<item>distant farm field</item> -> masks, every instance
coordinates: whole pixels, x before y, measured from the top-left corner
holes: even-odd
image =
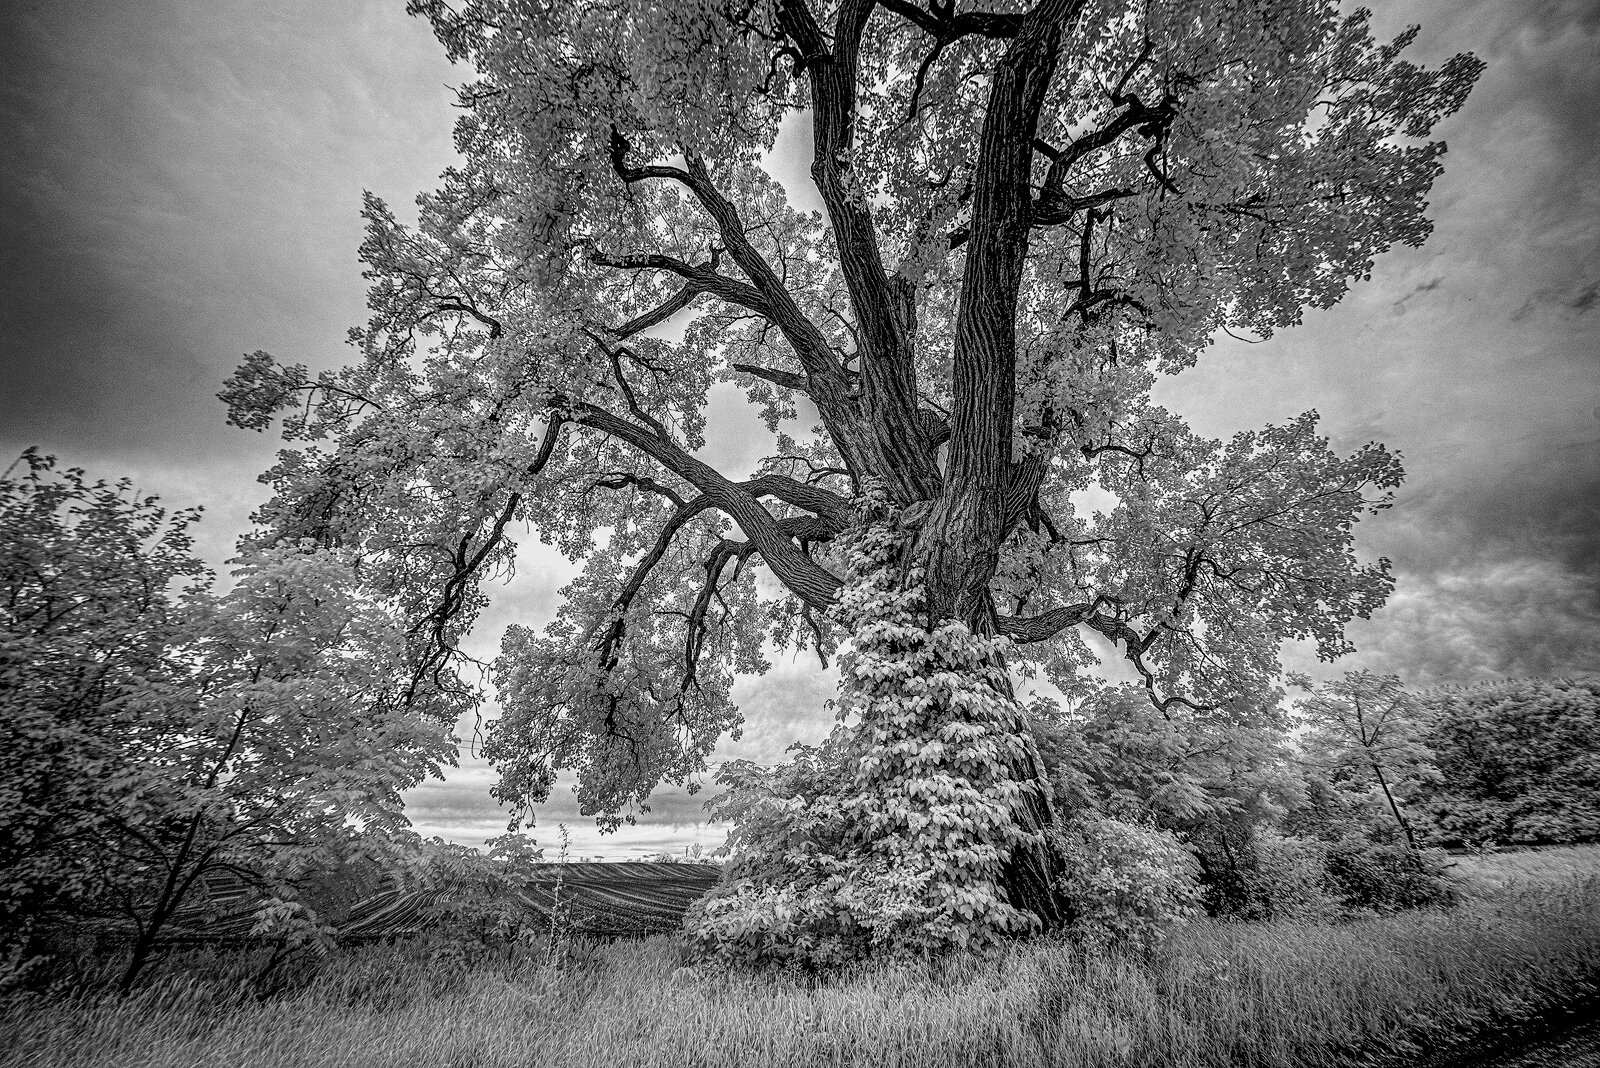
[[[1594,990],[1600,971],[1600,847],[1462,858],[1458,867],[1470,899],[1453,911],[1405,914],[1336,924],[1193,924],[1153,960],[1082,953],[1060,942],[1019,945],[993,959],[874,966],[821,984],[783,974],[707,976],[681,972],[677,948],[667,937],[582,947],[565,967],[551,967],[541,947],[474,956],[436,938],[351,949],[301,971],[298,984],[263,1001],[242,991],[243,958],[202,954],[130,1000],[98,995],[13,999],[0,1008],[0,1062],[32,1068],[373,1066],[870,1065],[876,1068],[956,1065],[1171,1066],[1321,1066],[1366,1063],[1381,1055],[1401,1064],[1411,1052],[1522,1018]]]

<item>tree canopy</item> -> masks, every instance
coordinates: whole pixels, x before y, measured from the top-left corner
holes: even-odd
[[[1441,774],[1423,800],[1439,840],[1476,844],[1594,841],[1600,836],[1600,676],[1559,679],[1508,679],[1466,687],[1426,691],[1417,697],[1430,716],[1426,738]]]
[[[861,616],[838,607],[852,568],[840,544],[867,496],[898,541],[896,568],[929,635],[954,620],[1013,666],[1070,688],[1091,658],[1084,631],[1116,642],[1160,707],[1242,715],[1271,702],[1281,640],[1309,637],[1326,658],[1347,650],[1342,625],[1381,606],[1392,584],[1388,561],[1358,562],[1351,529],[1362,512],[1386,506],[1402,474],[1397,457],[1373,443],[1341,457],[1316,430],[1316,412],[1214,442],[1149,400],[1155,377],[1189,367],[1222,329],[1267,336],[1336,301],[1385,249],[1426,238],[1425,198],[1445,148],[1430,131],[1462,103],[1482,64],[1462,55],[1431,71],[1400,58],[1417,30],[1380,45],[1363,10],[1343,16],[1326,0],[935,2],[911,0],[411,0],[453,58],[471,67],[455,138],[462,158],[407,224],[375,196],[364,204],[371,321],[351,334],[361,359],[321,375],[254,353],[223,391],[237,425],[263,430],[280,411],[293,448],[270,473],[262,535],[345,547],[409,615],[419,674],[446,667],[485,600],[484,580],[511,566],[521,525],[583,566],[548,629],[510,628],[492,676],[503,709],[486,746],[502,773],[498,796],[520,807],[544,798],[559,769],[576,769],[585,811],[621,819],[663,779],[683,781],[741,721],[730,697],[734,673],[764,670],[766,649],[799,645],[830,656]],[[717,470],[705,448],[708,396],[731,382],[772,431],[772,454],[753,471]],[[809,130],[809,177],[824,212],[799,211],[767,166],[780,133]],[[1038,783],[1025,744],[1012,755],[1011,781]],[[1048,795],[1030,787],[1032,814],[1012,813],[1026,826],[1048,816]],[[1009,701],[1009,675],[989,681]]]

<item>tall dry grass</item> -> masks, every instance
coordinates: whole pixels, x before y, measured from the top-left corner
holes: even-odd
[[[1019,944],[995,959],[877,965],[822,983],[770,973],[683,979],[676,948],[666,939],[598,947],[560,971],[545,967],[539,955],[469,961],[425,943],[342,953],[294,991],[260,1001],[244,991],[243,972],[220,959],[126,999],[100,995],[12,1000],[0,1009],[0,1062],[32,1068],[272,1068],[562,1065],[761,1066],[869,1065],[879,1068],[961,1065],[1170,1066],[1327,1066],[1412,1048],[1530,1013],[1588,988],[1600,973],[1600,876],[1510,881],[1452,911],[1380,917],[1342,924],[1193,924],[1153,960],[1081,953],[1062,943]]]

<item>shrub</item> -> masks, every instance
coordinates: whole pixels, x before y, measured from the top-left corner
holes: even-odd
[[[1259,919],[1263,914],[1252,896],[1252,883],[1256,866],[1255,843],[1257,823],[1242,812],[1223,811],[1197,823],[1185,833],[1188,845],[1198,865],[1202,907],[1209,915],[1245,919]]]
[[[1176,928],[1200,911],[1196,861],[1170,832],[1082,812],[1057,832],[1067,868],[1061,884],[1072,921],[1071,934],[1081,942],[1100,947],[1124,947],[1148,953],[1158,947]]]
[[[1281,834],[1271,829],[1263,829],[1256,834],[1254,842],[1254,867],[1248,884],[1247,897],[1261,918],[1320,921],[1332,918],[1339,910],[1340,902],[1331,890],[1327,865],[1328,847],[1324,842]]]
[[[1202,868],[1202,900],[1211,915],[1243,920],[1292,919],[1325,919],[1339,913],[1386,912],[1453,904],[1457,896],[1440,856],[1431,851],[1415,851],[1394,839],[1392,825],[1364,826],[1350,823],[1337,838],[1298,837],[1235,820],[1206,826],[1190,838]]]
[[[1356,835],[1351,835],[1327,846],[1325,860],[1330,887],[1346,908],[1382,912],[1453,904],[1458,896],[1446,874],[1442,859],[1431,851],[1417,852],[1399,845],[1378,843]]]

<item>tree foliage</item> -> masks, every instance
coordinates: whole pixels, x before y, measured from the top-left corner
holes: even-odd
[[[1284,716],[1276,711],[1254,710],[1248,715],[1201,714],[1180,706],[1164,713],[1151,704],[1140,687],[1126,685],[1097,688],[1065,710],[1053,702],[1035,701],[1035,729],[1059,804],[1068,811],[1094,810],[1109,818],[1187,831],[1236,813],[1257,821],[1279,815],[1299,800],[1301,782],[1288,766]]]
[[[141,790],[140,753],[170,730],[171,723],[144,717],[129,695],[175,685],[184,673],[166,654],[185,622],[178,597],[209,576],[192,554],[188,529],[197,516],[191,512],[166,513],[151,499],[135,496],[130,483],[90,482],[79,468],[57,471],[54,460],[30,450],[0,478],[0,714],[0,902],[6,935],[12,936],[34,919],[105,890],[117,873],[101,845],[102,828],[120,821],[125,798]]]
[[[1422,703],[1404,687],[1399,677],[1355,670],[1334,681],[1312,689],[1309,678],[1296,678],[1311,693],[1296,703],[1301,720],[1310,728],[1301,741],[1309,763],[1349,802],[1369,801],[1389,814],[1412,850],[1418,848],[1418,833],[1407,813],[1409,804],[1438,774],[1427,742],[1428,714]]]
[[[456,138],[462,157],[408,225],[376,197],[365,202],[371,322],[352,333],[360,361],[320,376],[255,353],[223,391],[236,424],[261,430],[282,410],[293,448],[271,472],[265,535],[346,547],[411,618],[421,663],[444,667],[484,602],[483,579],[510,564],[518,523],[583,566],[549,629],[509,631],[493,675],[504,712],[488,733],[502,798],[522,808],[545,797],[559,768],[577,769],[584,810],[615,821],[643,803],[659,780],[686,780],[740,718],[730,699],[733,673],[762,670],[764,642],[834,651],[859,619],[845,603],[853,499],[880,486],[906,539],[894,582],[919,596],[927,634],[895,655],[940,647],[952,620],[977,642],[1008,636],[1011,662],[1070,686],[1089,658],[1082,631],[1114,641],[1162,705],[1211,709],[1266,700],[1283,637],[1312,637],[1325,657],[1344,651],[1343,624],[1380,606],[1392,583],[1387,564],[1356,561],[1351,527],[1399,482],[1398,459],[1375,444],[1341,457],[1315,431],[1315,412],[1223,442],[1204,439],[1148,399],[1156,375],[1183,370],[1224,327],[1268,335],[1337,300],[1386,248],[1425,239],[1424,197],[1440,166],[1433,125],[1458,108],[1482,64],[1466,55],[1427,71],[1400,58],[1416,31],[1376,44],[1365,11],[1341,17],[1332,2],[1058,0],[976,7],[902,0],[413,1],[453,58],[472,67]],[[773,453],[754,471],[719,471],[705,445],[708,396],[728,384],[743,391],[773,433]],[[810,121],[809,179],[825,212],[798,211],[763,164],[780,135]],[[1047,856],[1028,872],[1004,859],[1006,905],[1049,917]],[[1005,854],[1041,830],[1048,799],[1010,812],[1019,829],[988,840]],[[974,667],[1020,732],[1023,718],[998,673]],[[1078,492],[1096,486],[1116,498],[1108,514],[1087,514]],[[1034,774],[1022,763],[1001,778],[1021,784]]]
[[[1433,718],[1428,736],[1441,779],[1428,792],[1424,805],[1442,839],[1453,842],[1515,844],[1600,840],[1600,680],[1593,676],[1573,679],[1515,679],[1456,689],[1435,690],[1419,696]]]
[[[151,500],[132,497],[127,485],[89,484],[77,469],[54,478],[52,461],[29,452],[23,477],[0,483],[6,533],[4,703],[6,783],[0,795],[0,841],[6,851],[5,906],[11,931],[59,913],[108,915],[130,921],[137,937],[125,985],[133,981],[163,933],[210,872],[232,872],[258,893],[261,929],[294,932],[317,921],[295,898],[299,885],[358,851],[382,848],[404,830],[402,792],[454,759],[454,743],[439,713],[450,708],[447,696],[416,690],[405,659],[405,633],[392,608],[366,595],[348,560],[334,552],[290,544],[261,550],[239,560],[233,587],[220,595],[203,589],[204,570],[189,553],[186,512],[170,518]]]

